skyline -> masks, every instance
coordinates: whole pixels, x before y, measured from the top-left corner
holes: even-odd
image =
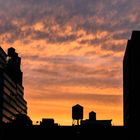
[[[97,112],[97,119],[112,119],[114,125],[122,124],[123,120],[122,113],[122,98],[123,94],[122,77],[122,61],[127,41],[130,38],[132,30],[136,30],[140,28],[139,15],[140,11],[139,7],[140,5],[137,0],[131,2],[127,0],[118,0],[112,1],[108,0],[105,2],[100,1],[84,0],[68,0],[70,1],[62,0],[58,1],[54,0],[36,0],[22,1],[13,0],[12,2],[9,0],[0,0],[0,46],[6,51],[8,47],[14,47],[20,55],[22,59],[22,69],[24,78],[25,98],[28,103],[28,114],[34,122],[39,121],[44,117],[50,117],[55,119],[57,123],[64,124],[72,124],[71,107],[75,104],[80,104],[84,106],[85,111],[84,119],[88,117],[88,112],[93,111]]]

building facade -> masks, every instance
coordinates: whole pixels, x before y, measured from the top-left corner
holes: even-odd
[[[129,39],[128,41],[124,57],[123,64],[123,97],[124,101],[123,102],[124,122],[124,126],[135,126],[140,124],[139,102],[140,83],[140,31],[133,31],[130,41]]]
[[[1,47],[0,48],[0,123],[8,123],[12,122],[16,115],[19,114],[27,114],[27,103],[24,99],[24,88],[22,84],[22,73],[20,68],[21,60],[21,59],[15,51],[15,49],[13,48],[9,48],[8,51],[7,55]]]

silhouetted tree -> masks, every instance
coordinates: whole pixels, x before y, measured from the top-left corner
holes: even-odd
[[[14,121],[13,120],[13,124],[16,126],[20,126],[23,127],[32,126],[32,121],[27,115],[23,114],[17,114]]]

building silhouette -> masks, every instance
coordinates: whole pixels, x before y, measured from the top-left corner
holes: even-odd
[[[80,126],[84,127],[88,128],[86,127],[101,128],[107,128],[112,126],[111,122],[113,121],[111,120],[97,120],[96,117],[96,112],[93,111],[89,112],[89,119],[83,120],[83,116],[84,112],[83,113],[84,107],[78,104],[76,104],[76,105],[72,107],[72,117],[73,121],[72,125],[75,126]],[[77,125],[76,123],[75,121],[77,121]]]
[[[54,127],[58,126],[57,122],[56,124],[53,118],[42,118],[42,122],[41,120],[40,125],[42,127],[50,127],[48,128],[53,127]]]
[[[89,120],[96,120],[96,112],[92,111],[89,113]]]
[[[86,127],[99,128],[110,128],[112,126],[111,122],[113,121],[111,120],[97,120],[96,117],[96,112],[92,111],[90,112],[89,113],[89,119],[83,120],[81,121],[81,125]]]
[[[140,124],[139,105],[139,101],[140,83],[140,31],[133,31],[132,34],[130,41],[129,39],[128,41],[124,57],[123,64],[123,92],[124,106],[123,104],[124,112],[124,126],[135,126]]]
[[[21,58],[18,55],[18,53],[16,53],[14,48],[9,48],[8,51],[7,55],[1,47],[0,48],[0,123],[9,123],[13,121],[16,117],[17,114],[27,114],[27,103],[24,99],[24,88],[22,84],[22,73],[20,67],[21,62]]]

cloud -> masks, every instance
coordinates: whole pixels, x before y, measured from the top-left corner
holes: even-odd
[[[113,1],[108,0],[104,2],[98,1],[88,0],[88,2],[85,0],[68,0],[70,1],[64,0],[59,1],[55,0],[49,1],[51,0],[47,0],[36,1],[38,0],[20,1],[15,0],[13,1],[8,0],[1,2],[1,6],[0,15],[4,22],[4,28],[0,23],[0,34],[7,32],[11,34],[11,36],[4,40],[5,42],[8,40],[13,40],[10,42],[14,42],[18,39],[28,38],[28,36],[31,36],[31,39],[45,39],[53,43],[61,43],[69,41],[73,41],[78,39],[77,32],[81,29],[85,30],[88,33],[96,34],[97,32],[108,31],[111,35],[113,31],[118,35],[118,31],[125,30],[129,30],[127,31],[128,35],[124,34],[124,36],[129,36],[130,31],[140,27],[139,20],[139,9],[138,7],[139,3],[135,0],[133,2],[123,1],[118,0],[111,2]],[[61,32],[65,32],[67,26],[71,26],[72,30],[72,34],[70,35],[65,34],[61,37],[53,28],[57,26],[59,33]],[[42,31],[36,31],[33,26],[40,21],[43,24],[44,28]],[[28,27],[23,32],[22,27],[26,25]],[[96,42],[96,40],[88,40],[91,44]],[[14,26],[13,22],[17,22],[18,24]],[[10,6],[10,13],[8,10]],[[14,38],[13,36],[14,33]]]
[[[76,62],[80,62],[85,61],[83,62],[90,61],[89,59],[83,56],[79,57],[80,56],[70,55],[61,55],[47,56],[32,55],[28,55],[24,54],[26,55],[22,55],[23,58],[31,61],[43,61],[47,63],[60,64],[64,64],[68,65]]]
[[[24,58],[31,61],[32,62],[39,62],[38,65],[31,67],[30,65],[30,70],[33,76],[32,75],[32,79],[28,79],[32,85],[37,85],[41,87],[46,86],[56,85],[63,86],[89,86],[101,88],[112,88],[110,87],[116,88],[121,86],[120,77],[120,70],[121,69],[116,66],[108,67],[108,69],[107,69],[103,66],[99,66],[95,68],[91,65],[87,65],[86,62],[90,61],[83,57],[82,58],[73,56],[55,56],[51,57],[31,56],[27,56],[27,55],[22,58]],[[117,58],[112,61],[118,61]]]
[[[109,45],[106,43],[102,45],[102,49],[114,51],[112,52],[123,52],[125,49],[125,44],[123,45],[114,45],[116,44]]]
[[[80,100],[93,101],[94,103],[95,105],[95,103],[106,104],[119,104],[121,101],[121,96],[119,95],[109,95],[103,94],[105,95],[95,94],[90,94],[86,93],[78,94],[71,93],[67,94],[69,93],[63,93],[59,94],[53,93],[55,94],[46,94],[42,96],[43,95],[34,95],[33,94],[32,99],[44,101],[43,100]],[[63,99],[62,98],[61,96],[63,96]]]
[[[10,46],[16,47],[21,55],[23,62],[23,66],[25,86],[36,89],[40,88],[44,89],[48,86],[55,85],[60,88],[59,91],[61,95],[61,87],[89,87],[94,87],[93,92],[94,94],[96,88],[103,89],[103,93],[107,88],[114,95],[113,90],[122,88],[122,65],[121,65],[126,43],[130,36],[132,31],[140,28],[140,4],[138,0],[128,1],[130,0],[104,0],[106,1],[98,0],[26,0],[0,0],[0,45],[6,49]],[[63,99],[68,99],[73,100],[75,98],[80,100],[86,98],[94,101],[95,99],[110,103],[114,101],[114,96],[104,96],[90,95],[87,91],[82,97],[76,92],[74,93],[70,93]],[[46,97],[51,100],[58,96],[47,95]],[[118,101],[120,97],[116,97]],[[60,96],[59,98],[64,98]]]
[[[68,35],[58,35],[54,33],[38,31],[34,31],[32,37],[33,40],[36,40],[43,39],[49,42],[50,43],[65,43],[69,42],[74,41],[77,39],[77,35],[76,34]]]

